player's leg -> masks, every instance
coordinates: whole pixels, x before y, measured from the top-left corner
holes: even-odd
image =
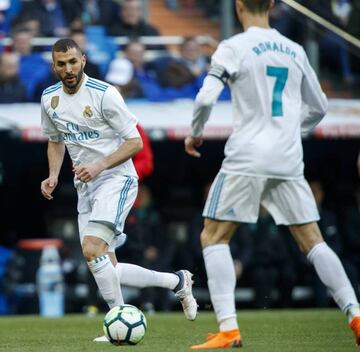
[[[358,302],[353,288],[337,255],[324,241],[317,224],[313,222],[308,224],[300,225],[295,225],[289,226],[290,231],[299,246],[300,250],[306,255],[308,259],[313,265],[320,279],[328,289],[334,300],[343,312],[347,315],[350,325],[356,335],[357,344],[360,344],[360,311]]]
[[[89,220],[82,232],[82,245],[83,253],[88,262],[90,270],[94,276],[96,282],[103,297],[108,304],[110,308],[124,303],[121,291],[119,278],[115,268],[111,262],[108,253],[109,244],[113,243],[117,233],[121,233],[124,222],[135,200],[137,192],[137,179],[132,177],[110,174],[104,174],[104,175],[85,187],[82,199],[87,200],[87,206],[90,210]],[[83,209],[79,201],[78,211],[81,215]]]
[[[205,219],[204,228],[201,234],[201,241],[205,266],[207,274],[209,292],[219,326],[220,333],[209,335],[210,339],[203,344],[192,346],[193,349],[206,349],[232,347],[239,347],[241,343],[240,333],[237,322],[235,303],[235,294],[236,278],[233,260],[230,252],[229,243],[240,221],[253,223],[257,221],[259,211],[261,195],[264,187],[265,179],[238,175],[231,175],[220,172],[215,179],[210,189],[203,213]]]
[[[262,202],[272,215],[277,224],[283,224],[288,226],[300,249],[307,257],[314,267],[321,280],[329,290],[335,301],[339,306],[348,316],[351,322],[359,315],[359,306],[353,289],[338,257],[333,251],[324,241],[319,228],[316,223],[319,219],[319,215],[312,191],[305,179],[291,181],[281,180],[269,180],[264,192]],[[357,340],[359,343],[360,335],[360,326],[357,333]]]
[[[84,231],[84,235],[82,243],[82,248],[83,254],[93,275],[102,296],[110,308],[124,303],[121,291],[119,279],[116,270],[112,264],[108,254],[108,244],[104,238],[114,236],[113,231],[105,225],[89,222]]]
[[[192,349],[207,349],[233,347],[239,347],[241,343],[240,333],[237,321],[235,303],[235,296],[236,276],[232,257],[230,252],[229,243],[238,225],[232,222],[226,221],[219,221],[211,219],[205,219],[204,228],[201,234],[201,242],[203,250],[203,254],[208,281],[208,286],[211,300],[219,326],[220,332],[209,335],[208,341],[199,345],[192,346]]]
[[[90,272],[93,274],[95,281],[105,301],[108,303],[109,307],[119,304],[123,301],[122,295],[116,272],[107,254],[108,246],[105,240],[107,238],[111,238],[115,235],[108,228],[99,226],[89,221],[91,217],[92,213],[90,198],[87,192],[83,191],[83,189],[78,189],[78,222],[80,241],[85,259],[87,260]]]
[[[117,272],[120,281],[122,285],[139,288],[156,287],[166,288],[172,290],[181,303],[186,317],[189,320],[195,320],[197,313],[197,303],[192,293],[192,288],[193,282],[192,278],[193,274],[186,270],[180,270],[174,273],[162,272],[147,269],[138,265],[127,263],[120,263],[118,262],[112,246],[110,246],[108,254]]]

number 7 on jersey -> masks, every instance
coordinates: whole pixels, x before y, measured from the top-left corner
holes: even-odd
[[[288,68],[282,67],[267,66],[266,72],[267,76],[275,77],[276,78],[273,90],[272,103],[272,116],[275,117],[283,116],[282,94],[285,87],[288,76]]]

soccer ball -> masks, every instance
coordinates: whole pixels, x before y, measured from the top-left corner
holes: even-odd
[[[103,324],[103,329],[104,333],[110,342],[115,345],[125,345],[127,344],[134,345],[140,342],[144,338],[147,327],[146,319],[141,310],[132,305],[125,304],[123,305],[113,307],[105,316]]]

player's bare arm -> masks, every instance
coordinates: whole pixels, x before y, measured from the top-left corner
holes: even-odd
[[[49,200],[52,200],[53,198],[52,194],[56,187],[58,183],[58,178],[63,161],[65,152],[65,145],[63,142],[59,142],[49,141],[48,144],[48,149],[47,151],[49,167],[49,177],[41,182],[41,192],[44,197]]]
[[[141,138],[132,138],[127,140],[114,152],[105,158],[96,163],[81,164],[74,167],[73,171],[78,179],[83,182],[88,182],[92,180],[98,176],[101,172],[107,169],[110,169],[123,163],[134,156],[138,152],[142,149],[143,144]]]

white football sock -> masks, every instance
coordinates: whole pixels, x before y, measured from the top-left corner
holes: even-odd
[[[220,325],[220,331],[238,329],[238,326],[236,318],[235,299],[235,294],[236,278],[233,260],[230,251],[229,246],[225,244],[213,244],[203,249],[203,253],[207,275],[209,292],[217,320]]]
[[[137,265],[126,263],[117,263],[115,268],[122,285],[124,285],[138,288],[153,287],[158,287],[167,288],[172,290],[176,287],[179,282],[179,278],[176,274],[160,272],[149,270]]]
[[[110,308],[119,305],[124,304],[124,302],[120,286],[120,283],[116,271],[109,258],[108,255],[103,255],[89,262],[88,263],[89,268],[92,273],[94,277],[98,287],[104,299]]]
[[[335,253],[325,242],[321,242],[313,247],[307,255],[308,260],[314,265],[316,271],[324,285],[328,288],[334,300],[343,312],[347,314],[350,309],[355,315],[354,310],[358,309],[359,305],[353,288],[338,257]]]

